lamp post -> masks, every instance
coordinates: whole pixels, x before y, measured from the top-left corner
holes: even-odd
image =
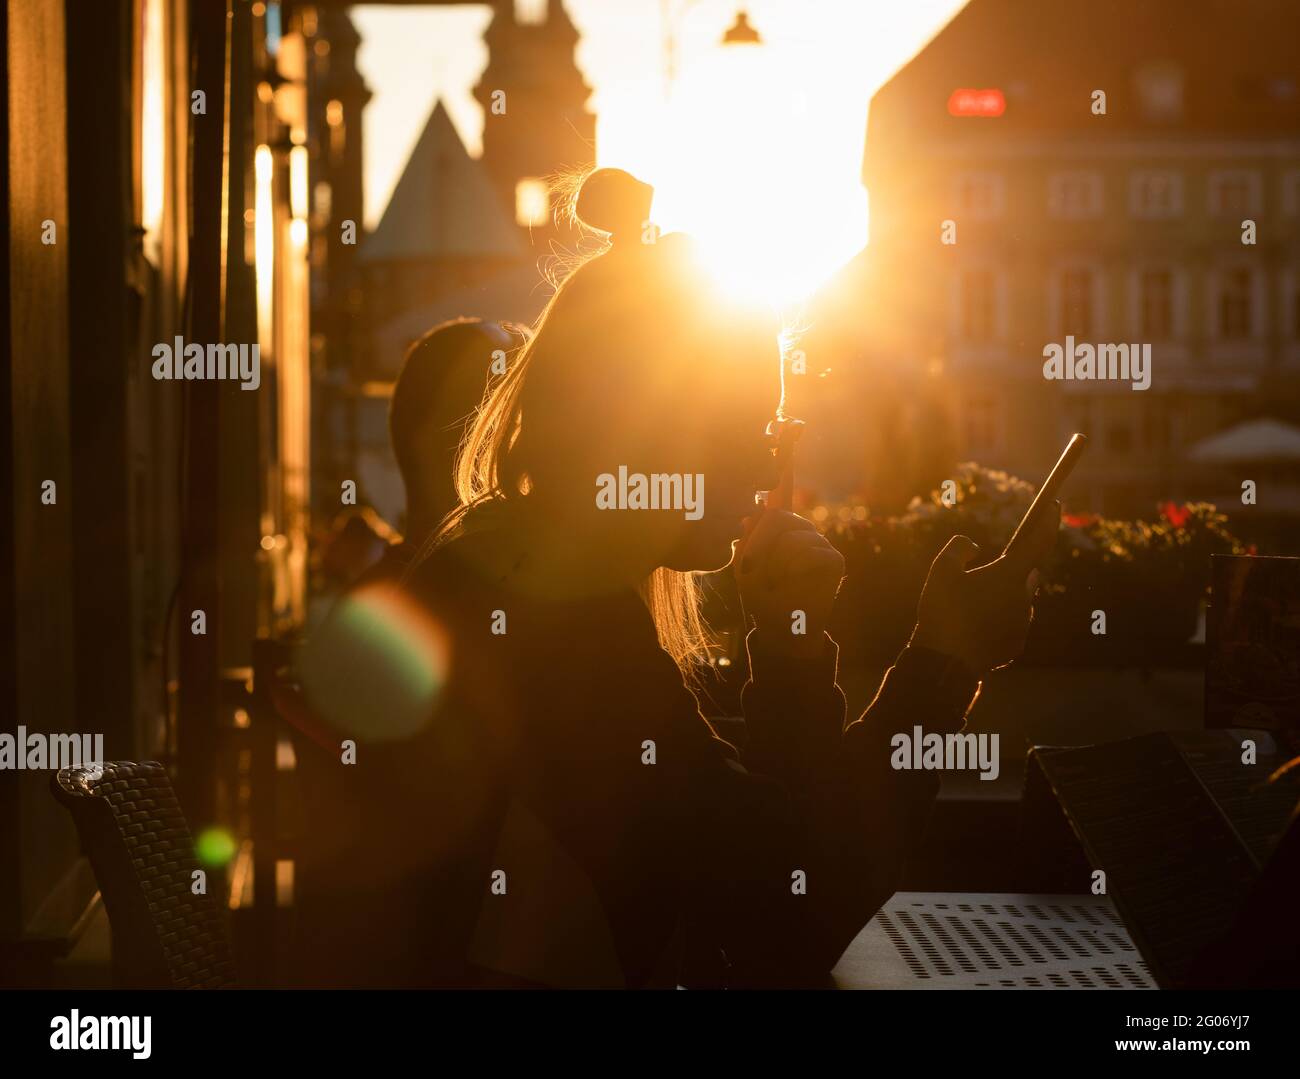
[[[747,13],[742,6],[737,12],[735,22],[725,33],[722,39],[722,45],[762,45],[762,40],[757,31],[749,21]]]
[[[681,20],[687,12],[699,4],[702,0],[686,0],[680,4],[675,4],[673,0],[661,0],[661,19],[664,33],[663,48],[664,52],[665,100],[669,99],[678,74],[678,32]],[[750,22],[745,8],[741,6],[737,10],[734,23],[729,27],[720,40],[722,46],[754,46],[762,44],[762,38]]]

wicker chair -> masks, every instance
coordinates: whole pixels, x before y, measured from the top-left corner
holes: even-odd
[[[120,986],[133,988],[224,988],[234,985],[234,968],[220,913],[211,896],[192,894],[193,873],[198,868],[190,832],[163,765],[156,762],[109,762],[101,770],[63,769],[50,779],[54,796],[70,811],[104,899],[112,933],[114,979]]]

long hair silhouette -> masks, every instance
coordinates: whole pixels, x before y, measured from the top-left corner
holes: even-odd
[[[754,374],[735,366],[738,356],[768,355],[775,368],[779,357],[776,321],[734,309],[712,286],[689,237],[676,233],[660,236],[649,220],[653,189],[621,170],[601,169],[587,175],[574,190],[568,209],[581,228],[607,238],[595,254],[571,267],[539,317],[532,335],[488,392],[462,443],[455,478],[460,506],[447,517],[428,547],[456,534],[474,508],[532,497],[599,470],[593,450],[609,453],[694,436],[706,437],[711,415],[724,407],[734,377]],[[660,643],[689,679],[705,658],[710,635],[700,613],[700,591],[693,573],[659,566],[642,582],[641,593],[653,617]]]

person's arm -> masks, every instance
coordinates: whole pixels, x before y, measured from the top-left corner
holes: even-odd
[[[939,782],[933,772],[891,768],[892,736],[904,732],[958,732],[979,688],[978,672],[1012,660],[1023,644],[1030,608],[1024,582],[1031,566],[1000,562],[966,572],[974,544],[956,539],[936,558],[923,594],[913,640],[888,671],[871,706],[855,722],[844,726],[845,701],[834,680],[838,649],[823,631],[843,563],[808,523],[788,514],[763,520],[747,534],[738,573],[746,606],[757,626],[748,639],[752,677],[743,694],[748,734],[743,773],[731,762],[726,817],[718,821],[728,854],[713,875],[723,900],[717,923],[735,983],[768,983],[824,977],[859,930],[893,892],[906,854],[916,843]],[[802,611],[811,635],[791,634],[794,610]],[[1048,540],[1043,541],[1027,550],[1037,558]]]
[[[718,871],[720,890],[729,895],[720,918],[722,947],[727,954],[734,985],[806,982],[825,977],[845,948],[894,890],[906,853],[916,845],[939,783],[934,773],[891,769],[891,737],[918,724],[927,730],[957,731],[979,683],[946,657],[923,648],[906,648],[886,675],[875,698],[862,717],[845,726],[845,700],[834,679],[838,648],[823,634],[818,653],[792,657],[778,648],[769,649],[757,629],[748,638],[752,677],[743,694],[748,736],[741,777],[733,763],[728,798],[738,807],[723,824],[729,855]]]

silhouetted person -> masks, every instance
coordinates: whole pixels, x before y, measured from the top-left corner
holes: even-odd
[[[381,536],[365,522],[374,515],[368,510],[353,512],[322,558],[347,585],[325,621],[312,635],[318,653],[332,657],[330,642],[355,641],[357,620],[369,614],[363,598],[380,594],[398,603],[402,572],[442,519],[457,506],[453,473],[463,430],[483,399],[496,360],[504,361],[522,341],[498,323],[466,318],[443,322],[408,348],[390,403],[389,433],[406,494],[404,535],[400,542],[388,544],[363,572],[348,571]],[[342,740],[323,718],[326,714],[385,707],[382,694],[371,695],[353,705],[339,698],[347,688],[334,691],[323,710],[291,692],[280,692],[276,702],[284,718],[298,729],[298,776],[306,822],[297,867],[298,921],[294,981],[310,984],[372,984],[383,981],[385,964],[372,954],[362,963],[345,964],[338,957],[352,941],[365,934],[370,914],[351,893],[353,886],[351,845],[365,840],[355,832],[359,801],[378,804],[376,792],[358,788],[355,771],[342,764]],[[350,647],[348,658],[354,667],[364,667],[367,661],[359,648]],[[375,849],[382,850],[385,836],[377,836]]]
[[[453,474],[456,456],[464,431],[483,399],[497,351],[503,367],[510,354],[523,342],[499,323],[465,318],[444,322],[427,333],[409,348],[391,396],[389,419],[390,439],[406,492],[405,539],[414,544],[427,537],[458,504]]]
[[[484,398],[496,355],[502,365],[521,343],[520,337],[501,325],[472,317],[446,321],[425,334],[408,349],[390,399],[389,430],[393,452],[402,478],[406,499],[402,541],[386,550],[380,562],[361,578],[359,583],[398,575],[447,514],[457,507],[454,473],[458,449],[466,427]]]
[[[847,724],[834,643],[826,632],[844,561],[812,524],[782,509],[755,510],[755,492],[777,486],[765,428],[782,400],[777,323],[723,301],[683,235],[641,242],[652,192],[625,173],[601,169],[583,183],[575,209],[584,223],[613,237],[609,248],[578,267],[553,296],[530,342],[492,391],[467,435],[457,488],[463,507],[410,569],[403,590],[419,607],[378,597],[356,620],[356,634],[316,662],[312,698],[338,707],[331,719],[357,743],[355,829],[337,855],[363,917],[339,955],[369,983],[474,984],[485,967],[534,982],[626,986],[801,984],[819,981],[892,891],[940,784],[936,773],[891,768],[893,734],[959,731],[984,672],[1017,656],[1028,628],[1030,570],[1054,540],[1057,521],[1046,520],[1030,551],[966,572],[976,545],[956,536],[934,561],[919,606],[917,629],[861,718]],[[735,573],[748,624],[749,681],[743,694],[748,743],[743,754],[712,731],[690,689],[707,669],[695,574],[728,568]]]

